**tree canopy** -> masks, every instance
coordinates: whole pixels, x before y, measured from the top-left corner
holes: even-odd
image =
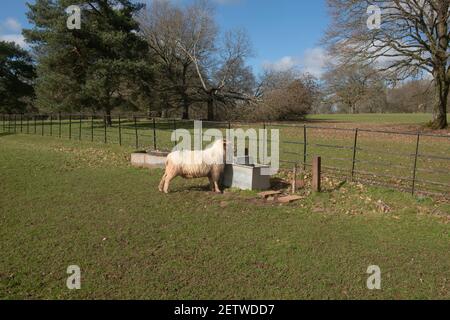
[[[7,113],[24,113],[31,104],[31,100],[34,96],[33,82],[35,77],[35,68],[28,52],[11,42],[0,41],[0,112]]]

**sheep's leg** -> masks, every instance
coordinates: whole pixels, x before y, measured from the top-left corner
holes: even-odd
[[[214,181],[214,186],[216,194],[217,193],[222,193],[222,191],[220,189],[218,181],[216,181],[218,180]]]
[[[169,193],[169,189],[170,183],[176,176],[176,174],[169,172],[171,173],[166,173],[166,176],[164,186],[164,193],[168,194]]]
[[[208,176],[209,181],[210,183],[210,187],[213,192],[215,192],[215,186],[213,178],[210,176]]]
[[[166,176],[167,176],[165,172],[160,182],[159,187],[159,191],[162,192],[163,192],[164,184],[165,184]]]

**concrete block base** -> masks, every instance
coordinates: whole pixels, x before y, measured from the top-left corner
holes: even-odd
[[[142,152],[137,152],[132,154],[131,157],[131,164],[136,167],[143,168],[149,168],[151,169],[160,168],[164,169],[165,167],[166,160],[168,153],[156,152],[150,152],[148,153],[144,151]]]
[[[232,165],[226,165],[223,182],[223,185],[228,188],[236,188],[244,190],[267,190],[271,188],[270,180],[270,176],[261,175],[261,169],[268,167],[260,166],[249,166],[237,164]]]

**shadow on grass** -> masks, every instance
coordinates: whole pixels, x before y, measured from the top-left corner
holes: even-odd
[[[4,133],[0,133],[0,139],[2,137],[14,135],[14,133],[10,133],[6,132]]]

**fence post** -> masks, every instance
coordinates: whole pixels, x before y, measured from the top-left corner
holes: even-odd
[[[153,137],[154,151],[158,150],[157,149],[157,144],[156,129],[156,121],[154,117],[153,120]]]
[[[122,146],[122,138],[121,123],[121,117],[120,113],[118,117],[119,133],[119,145]]]
[[[23,130],[23,114],[20,114],[20,131],[22,134]]]
[[[134,117],[134,121],[135,135],[135,139],[136,149],[139,149],[139,143],[138,134],[137,123],[137,119],[135,115]]]
[[[44,118],[45,117],[41,116],[41,135],[44,136]]]
[[[357,147],[358,133],[358,129],[359,128],[355,129],[354,141],[353,150],[352,165],[351,178],[353,182],[355,170],[356,158]]]
[[[292,189],[292,194],[295,194],[297,191],[297,163],[294,164],[293,172]]]
[[[54,135],[53,134],[53,114],[50,114],[50,136]]]
[[[81,142],[82,138],[82,114],[80,114],[79,119],[79,139]]]
[[[305,124],[304,126],[304,137],[303,142],[304,146],[303,155],[303,170],[306,171],[307,153],[307,128]]]
[[[71,139],[72,135],[72,116],[70,113],[69,118],[69,139]]]
[[[29,116],[27,115],[26,119],[27,133],[28,135],[29,133]]]
[[[95,141],[94,140],[94,115],[91,115],[91,142]]]
[[[37,122],[36,115],[34,115],[34,134],[37,134]]]
[[[62,119],[61,112],[59,112],[59,138],[61,138],[62,134]]]
[[[420,131],[417,135],[416,149],[415,153],[414,166],[413,170],[412,189],[412,194],[414,197],[415,191],[415,185],[417,173],[417,165],[419,152],[420,136]]]
[[[104,143],[107,144],[107,117],[105,114],[104,119]]]
[[[177,142],[176,129],[177,131],[176,119],[174,119],[173,122],[173,126],[175,137],[174,145],[175,147],[177,146]]]
[[[17,115],[15,113],[14,115],[14,133],[18,132],[17,131],[16,124],[16,119]]]
[[[268,134],[266,132],[266,124],[267,123],[263,122],[263,145],[262,162],[263,166],[265,163],[265,157],[267,149],[266,145],[266,141],[268,138]],[[295,192],[294,190],[293,192]]]
[[[313,191],[316,192],[321,192],[321,157],[315,157],[313,161],[313,179],[312,183]]]

